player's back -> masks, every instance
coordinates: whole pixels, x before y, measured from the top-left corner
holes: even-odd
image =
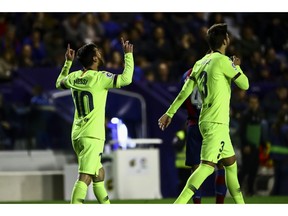
[[[74,103],[75,107],[75,111],[73,127],[72,132],[72,138],[75,139],[79,138],[79,136],[84,137],[94,137],[100,139],[105,139],[105,129],[104,125],[105,119],[105,109],[108,89],[114,87],[114,74],[102,71],[87,70],[84,74],[84,72],[80,70],[71,73],[68,75],[67,82],[71,90]]]
[[[225,66],[229,60],[231,64],[232,63],[227,56],[221,54],[216,52],[206,55],[201,59],[194,64],[192,76],[196,81],[199,91],[200,91],[203,103],[200,115],[199,123],[204,121],[221,123],[225,124],[229,124],[229,109],[230,105],[231,83],[231,79],[227,78],[224,73]]]

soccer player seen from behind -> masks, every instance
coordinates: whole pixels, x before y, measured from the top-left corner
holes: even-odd
[[[158,121],[159,128],[164,130],[171,122],[173,116],[187,97],[191,94],[196,85],[201,94],[202,104],[199,120],[199,127],[203,138],[201,150],[201,162],[198,168],[192,174],[189,178],[183,190],[174,203],[177,204],[183,204],[187,203],[199,188],[205,179],[214,172],[216,164],[220,162],[224,165],[226,185],[236,204],[243,204],[244,202],[237,175],[237,166],[235,153],[231,141],[229,133],[229,123],[230,119],[229,115],[231,91],[231,80],[240,88],[246,90],[250,87],[247,76],[243,73],[240,67],[241,60],[233,55],[233,62],[226,55],[226,50],[229,45],[230,41],[227,29],[227,24],[221,23],[210,27],[207,32],[207,39],[211,52],[195,63],[190,76],[173,102],[164,115],[162,115]]]
[[[202,105],[201,95],[197,87],[195,87],[192,92],[192,93],[184,102],[184,106],[187,112],[188,117],[186,123],[187,127],[186,128],[186,154],[185,165],[191,168],[192,173],[197,169],[200,163],[200,156],[202,141],[202,136],[200,132],[198,123],[199,121],[200,110]],[[218,204],[224,203],[225,196],[226,194],[227,188],[225,184],[225,173],[223,165],[221,163],[217,163],[217,169],[215,175],[215,194],[216,198],[215,202]],[[201,186],[195,193],[192,198],[194,203],[197,204],[201,203],[201,199],[202,195],[201,190]],[[188,80],[191,74],[192,69],[187,70],[182,77],[182,86]]]
[[[133,45],[121,38],[125,57],[125,64],[123,73],[118,75],[103,71],[97,70],[104,62],[101,53],[94,43],[90,43],[85,45],[78,49],[77,54],[77,59],[82,65],[84,69],[69,73],[75,54],[75,50],[71,49],[69,43],[65,55],[66,61],[56,82],[57,89],[71,89],[73,99],[75,107],[75,112],[71,135],[73,148],[78,158],[78,171],[79,173],[78,180],[75,182],[71,197],[71,204],[80,204],[84,202],[87,192],[88,187],[93,180],[93,191],[99,203],[106,204],[110,203],[104,184],[104,180],[105,172],[101,163],[101,156],[103,151],[105,138],[105,109],[108,90],[111,88],[119,88],[130,84],[132,80],[134,68],[133,51]]]

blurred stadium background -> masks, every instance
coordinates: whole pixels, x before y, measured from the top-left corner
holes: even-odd
[[[0,182],[0,203],[68,203],[73,184],[77,177],[76,163],[70,140],[70,135],[74,109],[69,90],[58,92],[55,88],[55,81],[61,69],[67,44],[76,50],[85,43],[94,42],[101,48],[106,61],[105,70],[115,73],[121,73],[123,69],[123,56],[119,38],[124,37],[134,44],[135,72],[133,83],[129,86],[109,92],[107,104],[107,139],[103,164],[107,171],[106,186],[113,203],[172,203],[177,194],[178,175],[175,165],[175,150],[172,145],[172,141],[177,131],[183,128],[186,118],[185,110],[181,110],[176,114],[170,127],[163,133],[158,129],[157,120],[165,111],[181,88],[180,80],[183,73],[191,67],[197,59],[204,55],[208,50],[204,37],[208,27],[215,23],[224,22],[228,24],[232,43],[226,55],[238,55],[242,60],[241,67],[250,79],[250,88],[246,93],[233,88],[231,104],[231,135],[238,158],[239,171],[242,167],[241,154],[241,141],[239,126],[242,115],[247,108],[249,95],[258,95],[265,125],[261,135],[263,141],[259,147],[259,158],[260,164],[254,185],[255,193],[251,198],[245,191],[247,184],[243,186],[245,196],[248,203],[288,203],[288,83],[288,67],[287,63],[288,45],[288,13],[138,13],[22,13],[0,13]],[[205,182],[204,199],[203,203],[213,203],[214,190],[213,175]],[[87,202],[94,199],[90,189],[87,195]],[[80,69],[79,64],[75,61],[71,69]],[[226,203],[232,203],[228,193]]]

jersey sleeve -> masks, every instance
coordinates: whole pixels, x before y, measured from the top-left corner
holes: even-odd
[[[108,89],[113,88],[117,88],[116,83],[117,85],[117,79],[118,77],[117,76],[119,75],[115,74],[105,71],[104,70],[101,74],[100,78],[100,82],[98,83],[103,87],[101,88]]]
[[[103,84],[103,88],[109,89],[110,88],[120,88],[124,86],[129,85],[132,81],[133,74],[134,70],[134,65],[133,54],[131,53],[126,53],[125,56],[125,63],[124,70],[122,74],[115,74],[108,72],[103,72],[101,77],[101,81],[100,82],[102,86]]]
[[[187,98],[192,92],[194,88],[195,84],[195,80],[194,77],[190,76],[189,79],[186,80],[181,90],[175,99],[166,112],[167,115],[171,118],[172,118],[179,108]]]
[[[233,62],[227,57],[227,59],[226,59],[222,62],[224,67],[222,68],[224,69],[223,71],[225,76],[233,80],[238,87],[244,90],[247,90],[249,87],[249,82],[247,76],[244,74],[239,65],[235,66]]]
[[[73,72],[69,74],[62,80],[62,88],[70,89],[71,88],[74,86],[75,72]]]
[[[124,57],[125,58],[124,60],[125,64],[123,73],[118,75],[116,75],[116,87],[119,88],[123,86],[129,85],[132,81],[133,74],[134,70],[134,61],[133,54],[131,53],[126,53]]]
[[[56,88],[61,89],[66,89],[70,88],[66,85],[66,82],[69,72],[70,69],[72,64],[72,61],[68,61],[66,60],[56,81]]]

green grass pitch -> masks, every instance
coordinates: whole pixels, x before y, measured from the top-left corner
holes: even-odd
[[[288,204],[288,196],[255,196],[251,197],[244,197],[245,203],[248,204]],[[175,200],[177,198],[168,198],[164,199],[160,199],[146,200],[147,199],[139,200],[111,200],[111,204],[172,204]],[[34,201],[12,202],[0,202],[3,204],[56,204],[66,204],[70,203],[68,201],[58,200],[55,200],[51,201]],[[214,204],[215,202],[215,198],[213,197],[203,197],[202,200],[202,204]],[[225,204],[234,204],[234,200],[230,197],[226,197],[225,200]],[[97,201],[92,201],[90,200],[85,202],[87,204],[97,204]]]

